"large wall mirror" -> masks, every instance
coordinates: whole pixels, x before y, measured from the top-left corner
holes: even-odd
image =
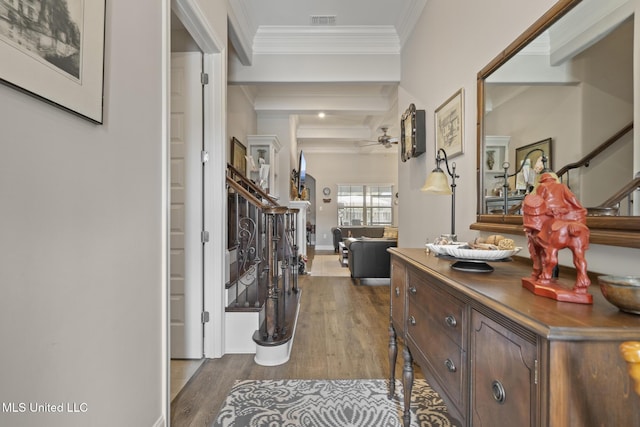
[[[522,235],[522,217],[519,210],[523,197],[534,184],[542,150],[547,154],[549,165],[573,191],[590,213],[588,219],[592,243],[640,248],[640,192],[637,188],[640,178],[633,172],[640,169],[640,149],[634,141],[633,118],[634,114],[633,81],[634,2],[630,0],[560,0],[542,17],[482,70],[478,73],[478,218],[472,229]]]

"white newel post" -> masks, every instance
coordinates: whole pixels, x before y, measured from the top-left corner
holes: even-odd
[[[298,253],[306,257],[307,253],[306,231],[307,215],[307,211],[311,204],[309,201],[302,200],[300,201],[290,201],[288,207],[291,208],[296,208],[300,210],[297,216],[296,227],[296,240],[298,247]]]

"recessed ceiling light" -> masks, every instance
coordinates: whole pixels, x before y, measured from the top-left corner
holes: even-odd
[[[320,112],[319,114],[318,112],[318,116],[319,118],[323,118],[325,117],[325,113],[324,112]]]

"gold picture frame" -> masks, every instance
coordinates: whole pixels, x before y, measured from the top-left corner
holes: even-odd
[[[445,151],[449,159],[459,155],[463,154],[464,150],[464,92],[462,87],[435,110],[435,142],[436,154],[441,148]]]
[[[533,150],[534,152],[529,158],[531,162],[531,167],[534,168],[538,160],[542,155],[540,152],[535,150],[542,150],[546,156],[547,160],[547,167],[552,170],[552,138],[548,138],[523,146],[515,148],[515,169],[518,170],[526,159],[525,156]]]
[[[246,161],[247,149],[245,145],[235,137],[232,137],[231,146],[231,162],[232,166],[244,175],[248,174],[247,173],[246,166]]]

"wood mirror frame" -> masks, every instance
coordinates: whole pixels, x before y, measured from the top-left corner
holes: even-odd
[[[520,235],[524,235],[521,215],[483,214],[483,193],[481,176],[482,172],[482,158],[483,146],[485,97],[484,96],[484,81],[488,76],[569,11],[583,0],[560,0],[520,36],[478,73],[477,80],[477,194],[477,222],[469,227],[474,230]],[[620,216],[616,217],[608,216],[589,216],[586,221],[591,232],[590,243],[635,248],[640,248],[640,216]]]

